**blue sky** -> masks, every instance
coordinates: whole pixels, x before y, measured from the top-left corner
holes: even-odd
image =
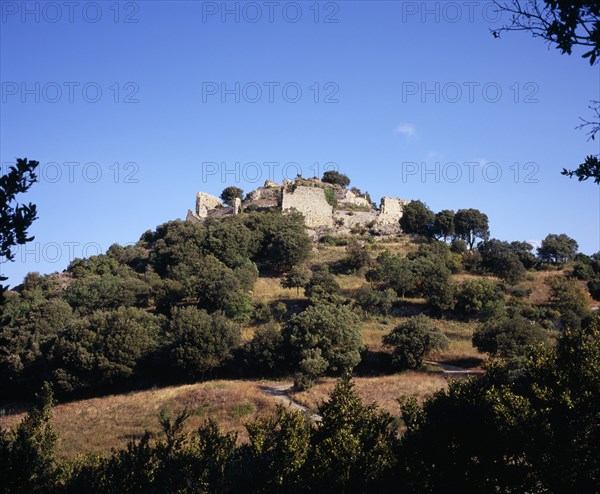
[[[600,66],[590,67],[578,52],[568,57],[523,33],[510,33],[494,39],[489,30],[502,22],[486,2],[160,2],[82,2],[70,6],[60,2],[1,2],[0,79],[2,86],[0,121],[0,159],[4,168],[21,156],[41,162],[40,180],[26,197],[38,205],[39,217],[31,230],[36,240],[18,251],[16,262],[1,265],[14,286],[29,270],[45,273],[64,270],[70,259],[104,251],[113,243],[134,243],[143,232],[169,220],[185,216],[200,189],[217,195],[227,185],[236,184],[248,192],[272,178],[321,175],[326,167],[337,167],[377,201],[384,195],[425,201],[434,211],[475,207],[488,214],[492,237],[508,240],[540,240],[549,233],[566,233],[577,240],[583,253],[600,251],[599,188],[592,183],[579,183],[559,175],[562,167],[576,166],[587,154],[598,153],[598,142],[588,142],[584,132],[576,129],[579,116],[589,116],[589,99],[600,99]]]

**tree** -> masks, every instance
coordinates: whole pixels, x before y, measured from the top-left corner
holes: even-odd
[[[244,344],[242,351],[242,357],[245,365],[252,374],[263,375],[273,375],[281,373],[285,367],[285,356],[283,352],[283,339],[280,328],[275,324],[271,323],[264,327],[257,329],[252,339]]]
[[[336,278],[329,270],[328,265],[322,265],[312,276],[309,282],[305,286],[305,294],[308,298],[317,300],[322,297],[327,297],[339,295],[341,292],[341,288]]]
[[[560,0],[529,0],[525,2],[518,0],[513,0],[509,2],[494,2],[500,11],[506,12],[511,15],[511,22],[493,31],[495,37],[499,37],[499,33],[506,31],[523,31],[530,32],[532,36],[541,38],[561,51],[561,54],[571,55],[574,47],[583,47],[586,51],[582,54],[582,58],[588,58],[590,65],[596,64],[600,51],[600,7],[596,0],[579,0],[575,2]],[[580,182],[593,177],[596,184],[600,184],[600,163],[597,155],[590,155],[574,170],[563,169],[562,174],[571,177],[576,176]],[[591,120],[580,118],[582,122],[577,128],[581,129],[588,128],[588,140],[593,140],[600,129],[600,100],[592,100],[589,107],[594,115]]]
[[[247,463],[249,477],[245,483],[245,491],[250,492],[299,492],[304,485],[303,480],[304,468],[310,452],[311,428],[306,416],[298,411],[289,410],[282,404],[277,406],[275,417],[261,417],[245,425],[249,438],[249,444],[242,446]]]
[[[360,361],[360,352],[363,347],[359,321],[356,315],[348,306],[323,301],[310,306],[304,311],[292,317],[285,325],[282,331],[285,347],[290,361],[295,369],[308,378],[308,385],[315,378],[326,373],[343,373],[352,370]]]
[[[481,320],[486,320],[499,315],[504,309],[504,296],[502,291],[497,284],[490,280],[484,279],[478,279],[476,280],[467,280],[461,284],[456,294],[456,302],[455,309],[469,318],[477,318]]]
[[[435,215],[433,226],[432,233],[435,237],[439,239],[443,238],[444,242],[449,238],[454,235],[454,219],[455,213],[451,210],[442,210]]]
[[[311,279],[311,274],[312,274],[310,270],[301,265],[295,265],[285,276],[281,282],[282,287],[287,288],[296,288],[298,296],[300,288],[305,288]]]
[[[426,204],[418,200],[412,201],[405,205],[400,220],[400,225],[404,233],[428,236],[431,235],[432,229],[435,219],[434,213],[430,210]]]
[[[447,349],[449,342],[448,338],[434,325],[431,319],[419,313],[419,315],[411,317],[399,325],[382,339],[385,345],[391,347],[393,351],[392,360],[393,365],[400,370],[411,369],[416,369],[422,367],[423,359],[431,352]]]
[[[235,186],[228,186],[221,193],[220,197],[227,205],[232,206],[234,205],[236,199],[242,199],[243,195],[243,190]]]
[[[293,266],[303,263],[310,257],[312,248],[312,241],[305,228],[303,216],[299,213],[286,213],[275,212],[271,213],[265,213],[249,218],[249,228],[258,230],[260,235],[260,245],[255,260],[267,264],[280,273],[289,270]]]
[[[391,311],[394,303],[397,299],[396,293],[393,289],[389,288],[385,290],[376,290],[368,285],[364,285],[356,291],[356,300],[358,305],[363,309],[367,318],[369,314],[384,315],[388,315]]]
[[[426,400],[422,410],[413,402],[404,403],[402,414],[408,429],[402,439],[399,468],[406,472],[406,490],[412,492],[596,492],[600,475],[600,458],[596,451],[599,435],[597,418],[600,411],[600,325],[597,314],[590,323],[578,330],[568,330],[561,335],[556,346],[536,347],[529,352],[519,372],[515,374],[510,367],[496,363],[489,366],[483,378],[472,380],[457,380],[450,383],[449,388]]]
[[[530,264],[531,262],[529,256],[533,256],[527,249],[527,245],[531,251],[532,246],[524,242],[515,242],[509,243],[495,239],[492,239],[481,242],[478,246],[478,250],[481,255],[481,264],[483,268],[511,284],[515,284],[525,278],[526,269],[521,259],[523,259]]]
[[[538,255],[541,260],[545,262],[550,262],[556,264],[561,264],[573,258],[577,252],[578,246],[577,242],[566,234],[548,234],[546,238],[542,241],[541,245],[537,250]]]
[[[207,373],[223,365],[223,363],[232,358],[233,351],[239,344],[241,340],[241,335],[239,327],[219,312],[209,315],[206,311],[193,307],[175,308],[169,327],[172,340],[169,360],[178,371],[190,377],[202,377]]]
[[[347,255],[344,261],[347,266],[354,271],[357,271],[362,268],[366,266],[370,263],[370,258],[369,253],[365,246],[356,241],[351,241],[346,248]]]
[[[40,164],[36,161],[24,159],[17,159],[16,166],[11,166],[8,173],[0,177],[0,258],[4,258],[8,261],[14,260],[13,248],[31,241],[34,237],[28,235],[28,229],[37,217],[37,210],[35,204],[18,204],[17,195],[26,193],[37,180],[35,170]],[[0,317],[2,316],[1,307],[3,303],[5,287],[0,284]],[[0,283],[8,278],[0,275]]]
[[[50,422],[52,415],[53,396],[51,386],[45,382],[36,398],[36,403],[14,430],[4,430],[0,427],[0,483],[5,493],[42,493],[50,492],[57,486],[58,474],[57,463],[55,458],[57,435]]]
[[[591,296],[594,300],[599,301],[600,299],[600,279],[596,278],[593,279],[589,281],[588,281],[587,285],[588,291],[589,291]]]
[[[313,488],[309,491],[354,493],[367,492],[393,492],[379,486],[384,478],[393,471],[397,461],[394,454],[397,444],[391,416],[387,413],[379,410],[376,404],[364,405],[354,389],[352,382],[347,374],[337,383],[328,400],[319,407],[319,412],[322,418],[313,433],[311,453],[308,457],[310,477]]]
[[[415,293],[422,296],[426,299],[427,305],[434,310],[441,313],[454,307],[454,296],[455,288],[454,284],[450,278],[451,274],[443,259],[436,255],[418,257],[413,261],[412,266],[415,283]]]
[[[546,278],[545,283],[550,289],[549,297],[551,305],[559,311],[560,315],[560,323],[563,328],[567,327],[578,328],[583,320],[590,314],[590,306],[589,297],[585,290],[576,281],[559,275]]]
[[[489,321],[482,325],[474,332],[472,339],[473,345],[481,352],[485,352],[507,359],[523,356],[527,353],[529,347],[537,344],[547,342],[548,336],[544,329],[521,316],[514,316],[512,317],[505,317]]]
[[[145,311],[135,308],[121,308],[114,311],[96,311],[89,318],[79,320],[69,325],[59,336],[51,349],[52,361],[54,367],[53,378],[56,389],[64,394],[68,394],[88,388],[112,387],[138,375],[159,347],[164,322],[164,318],[155,316]]]
[[[469,249],[473,249],[476,239],[479,238],[486,241],[489,237],[488,216],[476,209],[461,209],[456,212],[454,219],[455,231],[455,235],[459,238],[465,241],[468,245]]]
[[[335,171],[326,171],[323,175],[322,180],[323,182],[341,186],[346,188],[350,183],[350,179],[345,175],[339,172]]]

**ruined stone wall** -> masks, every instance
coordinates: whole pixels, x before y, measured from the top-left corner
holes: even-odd
[[[285,187],[283,191],[282,208],[283,211],[295,209],[304,215],[306,224],[309,228],[322,227],[333,227],[333,208],[326,200],[324,189],[316,187],[298,186],[291,192]]]
[[[337,210],[334,214],[334,218],[336,229],[341,233],[347,233],[355,226],[365,226],[376,222],[378,216],[376,211],[351,211]]]
[[[201,218],[206,218],[208,215],[208,211],[216,208],[222,206],[221,201],[216,197],[210,194],[202,192],[198,192],[196,196],[196,215]]]
[[[377,222],[380,225],[386,225],[397,224],[402,216],[404,206],[411,201],[388,197],[383,197],[381,201],[380,213]]]

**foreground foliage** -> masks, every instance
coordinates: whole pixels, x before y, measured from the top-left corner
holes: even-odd
[[[357,396],[348,377],[341,379],[327,402],[318,407],[322,420],[313,423],[301,413],[279,407],[275,416],[260,418],[248,424],[249,443],[238,444],[234,434],[221,432],[215,422],[208,422],[194,432],[184,433],[185,412],[173,419],[161,413],[162,435],[153,438],[148,434],[107,456],[84,457],[72,462],[57,462],[54,457],[55,436],[49,424],[51,400],[46,389],[45,398],[14,431],[1,431],[0,446],[4,492],[186,493],[199,492],[425,492],[438,493],[461,492],[597,492],[600,481],[600,456],[597,449],[600,438],[600,317],[596,316],[581,328],[565,330],[554,348],[542,347],[532,348],[518,374],[499,361],[491,364],[483,378],[452,382],[447,391],[438,392],[420,407],[413,399],[402,399],[402,418],[407,431],[399,437],[393,418],[373,405],[365,406]]]

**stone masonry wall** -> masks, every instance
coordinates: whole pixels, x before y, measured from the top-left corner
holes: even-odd
[[[289,191],[285,187],[283,191],[282,210],[285,211],[291,209],[295,209],[304,215],[306,224],[309,228],[320,227],[333,227],[333,208],[326,200],[324,189],[316,187],[298,186],[293,191]]]
[[[411,201],[388,197],[383,197],[381,201],[380,213],[376,222],[380,225],[388,225],[392,224],[397,225],[403,213],[403,207]]]

